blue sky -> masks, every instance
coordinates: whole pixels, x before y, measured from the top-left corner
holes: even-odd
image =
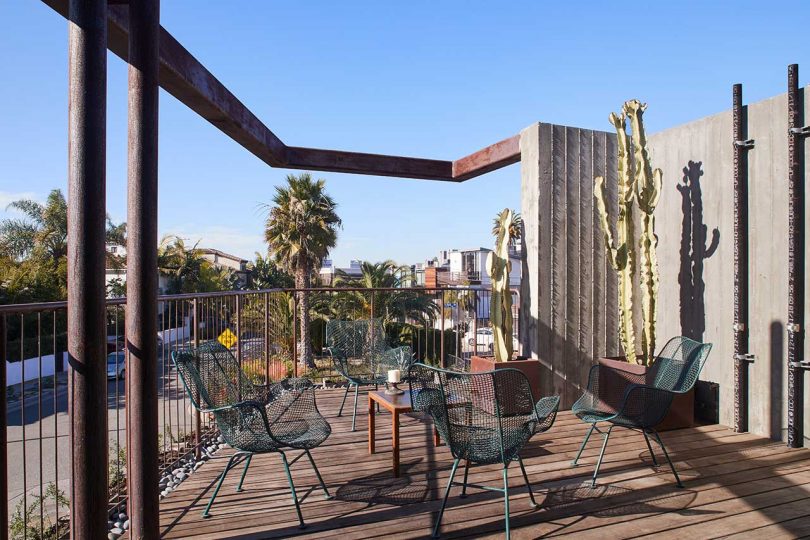
[[[454,159],[516,133],[536,120],[606,130],[608,113],[633,96],[648,102],[647,125],[652,132],[729,108],[732,83],[743,82],[746,102],[759,100],[785,91],[787,63],[799,62],[801,85],[810,80],[810,51],[806,39],[810,2],[693,1],[632,3],[514,1],[300,2],[163,0],[162,24],[287,144],[446,159]],[[439,249],[490,245],[491,218],[505,206],[520,208],[519,164],[461,184],[322,173],[345,221],[333,257],[340,266],[354,258],[414,263],[434,256]],[[67,152],[67,22],[38,0],[1,0],[0,13],[0,219],[8,202],[22,196],[42,199],[54,186],[66,190]],[[160,233],[172,233],[249,258],[264,249],[262,209],[288,171],[270,168],[170,96],[160,92]],[[109,55],[107,210],[117,222],[126,219],[126,64]]]

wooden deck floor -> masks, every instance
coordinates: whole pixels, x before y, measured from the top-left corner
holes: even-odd
[[[614,430],[597,487],[591,490],[589,480],[601,440],[592,439],[578,469],[569,466],[586,429],[570,412],[563,412],[550,432],[533,438],[523,455],[540,507],[532,510],[518,467],[510,470],[511,513],[514,539],[572,535],[578,538],[625,538],[649,535],[694,539],[723,537],[794,538],[810,535],[810,449],[790,450],[783,444],[715,425],[669,432],[663,436],[686,487],[678,490],[667,467],[653,468],[642,436],[626,430]],[[366,397],[362,394],[358,409],[358,431],[350,432],[351,416],[336,417],[342,390],[319,391],[318,406],[331,423],[334,432],[324,445],[312,453],[335,500],[324,500],[312,470],[304,458],[292,467],[299,496],[307,495],[301,509],[309,527],[299,530],[279,455],[255,456],[242,493],[234,493],[240,470],[234,470],[225,483],[208,520],[199,516],[231,451],[222,451],[161,503],[161,528],[164,538],[340,538],[428,538],[439,507],[438,498],[447,481],[452,461],[447,447],[433,448],[431,426],[410,417],[402,416],[402,478],[391,475],[390,416],[383,412],[377,419],[377,454],[367,455]],[[466,500],[458,497],[461,488],[454,488],[442,524],[442,537],[501,537],[503,528],[503,500],[499,494],[471,489]],[[497,465],[470,469],[470,482],[497,485],[502,475]]]

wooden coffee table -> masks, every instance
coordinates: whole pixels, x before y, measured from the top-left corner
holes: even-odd
[[[400,458],[399,415],[403,413],[408,413],[413,411],[410,397],[410,392],[406,390],[403,394],[395,395],[389,395],[382,391],[372,391],[368,393],[368,446],[369,454],[375,454],[375,409],[374,404],[377,403],[382,408],[390,412],[392,416],[392,469],[395,477],[400,477],[400,472],[399,468]],[[440,441],[438,433],[434,427],[434,443],[436,446],[440,445]]]

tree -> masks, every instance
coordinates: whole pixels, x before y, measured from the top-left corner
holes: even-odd
[[[250,278],[251,286],[255,289],[293,288],[294,284],[293,278],[275,263],[270,256],[263,257],[258,251],[255,255],[255,262],[249,264]]]
[[[410,269],[405,266],[399,266],[392,260],[374,263],[363,261],[360,266],[361,276],[351,276],[341,269],[337,271],[334,283],[335,287],[387,289],[373,292],[373,310],[372,306],[372,293],[361,291],[349,291],[335,295],[332,302],[332,312],[341,316],[351,312],[370,313],[373,318],[381,318],[385,324],[398,320],[403,322],[408,319],[417,320],[422,323],[436,317],[441,311],[429,294],[402,287],[410,278]]]
[[[232,290],[234,281],[232,277],[233,272],[225,268],[217,268],[209,261],[205,259],[196,242],[192,247],[187,247],[183,239],[173,235],[167,235],[161,240],[158,250],[158,267],[162,273],[168,277],[166,292],[170,294]]]
[[[336,213],[336,203],[324,190],[325,180],[313,180],[309,172],[298,175],[287,175],[287,186],[278,186],[268,213],[265,229],[265,239],[276,263],[293,275],[296,288],[303,289],[310,287],[312,275],[320,266],[331,248],[336,245],[337,231],[342,222]],[[299,309],[301,322],[299,346],[301,363],[314,368],[309,337],[310,318],[308,293],[300,293]]]
[[[10,203],[7,208],[21,212],[25,217],[6,219],[0,222],[0,251],[5,256],[19,261],[31,257],[43,258],[48,257],[55,261],[67,255],[67,203],[60,189],[54,189],[49,194],[44,204],[30,199],[22,199]]]

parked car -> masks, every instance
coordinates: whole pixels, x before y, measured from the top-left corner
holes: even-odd
[[[116,378],[123,379],[125,372],[125,354],[122,350],[108,354],[107,359],[107,375],[108,379],[112,379]]]
[[[466,333],[464,338],[466,343],[471,347],[475,346],[477,341],[478,348],[487,351],[492,351],[494,346],[494,341],[492,328],[485,327],[483,328],[478,328],[474,337],[472,332],[470,331]],[[513,335],[513,349],[518,351],[519,345],[517,338]]]

